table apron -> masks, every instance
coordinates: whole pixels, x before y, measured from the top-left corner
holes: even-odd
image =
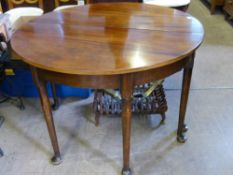
[[[36,68],[37,71],[40,79],[47,81],[50,81],[54,83],[62,84],[76,87],[85,88],[103,89],[108,88],[120,88],[122,77],[126,74],[110,75],[79,75],[60,73]],[[132,73],[126,73],[128,74],[132,74],[133,76],[133,84],[135,85],[139,85],[150,82],[162,79],[175,73],[179,71],[184,67],[186,66],[189,60],[190,56],[187,57],[180,60],[165,66],[158,68]]]

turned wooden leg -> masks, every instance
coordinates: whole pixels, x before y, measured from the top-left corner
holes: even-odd
[[[123,164],[122,175],[131,175],[130,164],[130,145],[131,127],[131,114],[132,116],[131,109],[131,98],[133,91],[133,78],[131,74],[126,74],[128,75],[123,75],[122,79],[121,90],[123,106],[122,107],[122,125],[123,143]]]
[[[57,139],[56,132],[53,119],[51,108],[49,100],[47,93],[46,86],[46,82],[40,79],[37,72],[36,68],[32,68],[33,78],[36,84],[39,91],[40,95],[41,104],[47,126],[52,144],[54,152],[54,155],[52,159],[51,160],[53,164],[57,165],[61,163],[61,157],[59,149],[59,147]]]
[[[185,118],[186,110],[188,99],[190,86],[192,74],[193,65],[194,57],[194,53],[190,58],[189,62],[188,63],[184,69],[183,72],[183,81],[182,86],[181,99],[180,104],[179,119],[177,135],[177,141],[181,143],[184,143],[187,139],[185,136],[184,131],[185,133],[188,129],[188,127],[184,124]]]
[[[57,110],[59,107],[59,101],[56,90],[56,86],[55,83],[51,82],[52,93],[53,99],[53,103],[52,108],[53,110]]]

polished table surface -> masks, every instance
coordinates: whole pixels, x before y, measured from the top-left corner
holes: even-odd
[[[131,105],[131,97],[134,86],[163,78],[183,69],[184,70],[177,138],[181,142],[185,142],[184,129],[184,122],[195,52],[202,42],[204,35],[204,31],[201,23],[189,14],[179,11],[162,7],[137,3],[108,3],[82,6],[64,10],[60,12],[54,12],[48,13],[22,26],[13,36],[11,43],[12,49],[22,60],[31,65],[34,79],[40,92],[42,107],[55,154],[52,160],[56,163],[60,163],[60,153],[51,111],[49,102],[45,86],[46,81],[50,81],[75,86],[97,88],[120,88],[123,101],[122,121],[123,141],[123,157],[124,157],[122,174],[131,174],[129,162],[130,152]]]
[[[199,21],[187,14],[179,11],[152,6],[135,4],[134,5],[120,4],[111,5],[109,4],[85,6],[57,12],[49,13],[28,24],[23,26],[14,36],[12,40],[12,46],[15,52],[22,57],[24,61],[32,65],[43,69],[72,74],[93,75],[102,75],[126,73],[145,70],[154,68],[169,64],[183,58],[200,45],[203,37],[203,30]]]

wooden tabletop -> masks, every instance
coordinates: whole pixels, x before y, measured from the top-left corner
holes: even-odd
[[[28,23],[20,28],[13,36],[11,43],[13,50],[27,63],[31,65],[43,69],[63,73],[85,75],[104,75],[121,74],[141,71],[156,68],[170,64],[182,59],[189,54],[199,46],[203,39],[204,31],[201,24],[198,20],[186,13],[168,8],[137,3],[108,3],[104,4],[96,4],[76,7],[57,12],[48,13]]]

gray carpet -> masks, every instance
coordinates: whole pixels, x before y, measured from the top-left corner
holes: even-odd
[[[187,113],[187,122],[190,127],[188,134],[189,140],[184,144],[178,144],[176,141],[176,133],[181,82],[181,74],[179,73],[168,78],[165,83],[167,97],[169,108],[165,125],[157,127],[159,120],[158,116],[147,118],[145,116],[133,117],[132,130],[132,143],[131,166],[135,175],[228,175],[232,175],[233,169],[233,136],[233,88],[233,31],[231,25],[224,21],[224,17],[220,15],[211,16],[208,9],[198,0],[193,0],[189,10],[190,13],[198,18],[204,25],[206,32],[206,38],[203,44],[197,52],[189,103]],[[52,150],[46,126],[42,116],[38,99],[25,98],[24,100],[26,107],[26,111],[21,111],[8,103],[0,105],[1,114],[5,116],[6,120],[0,131],[0,145],[4,150],[5,155],[0,160],[0,175],[61,175],[66,174],[71,175],[75,174],[80,175],[119,175],[122,167],[122,152],[121,123],[120,118],[115,116],[103,117],[101,119],[99,127],[95,127],[93,122],[94,118],[91,108],[92,96],[88,99],[84,100],[73,98],[64,99],[59,110],[54,112],[54,116],[58,137],[63,158],[63,163],[58,166],[54,166],[49,163],[49,160],[52,155]]]
[[[229,88],[233,87],[233,66],[232,62],[233,58],[233,28],[228,22],[224,21],[224,16],[219,13],[216,15],[210,15],[209,9],[202,3],[198,0],[192,0],[189,9],[189,13],[190,13],[201,21],[204,27],[205,31],[205,39],[202,45],[197,51],[195,62],[195,66],[193,76],[191,88],[194,89],[222,88]],[[181,82],[182,74],[178,73],[170,77],[169,77],[165,83],[165,88],[170,89],[181,89],[181,84],[176,82]]]

